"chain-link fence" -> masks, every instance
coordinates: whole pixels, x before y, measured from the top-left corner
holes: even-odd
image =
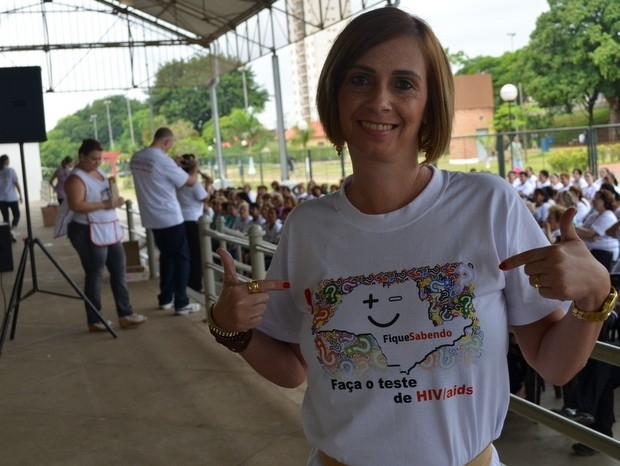
[[[487,171],[504,176],[513,168],[524,168],[531,166],[536,174],[541,168],[553,173],[572,172],[576,167],[584,171],[591,171],[596,177],[600,168],[605,167],[620,174],[620,124],[545,129],[539,130],[521,130],[508,133],[503,133],[454,138],[451,145],[452,153],[444,156],[439,163],[440,167],[467,171],[472,170]],[[468,148],[476,147],[469,153],[465,153]]]

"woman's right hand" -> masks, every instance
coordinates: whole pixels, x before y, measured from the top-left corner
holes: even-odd
[[[222,248],[218,248],[216,252],[220,256],[224,270],[224,279],[219,298],[214,307],[212,313],[213,320],[216,325],[227,331],[243,332],[256,327],[262,322],[262,316],[266,310],[269,299],[269,292],[276,291],[287,291],[290,287],[290,282],[282,280],[256,280],[249,282],[239,282],[234,261],[229,252]]]

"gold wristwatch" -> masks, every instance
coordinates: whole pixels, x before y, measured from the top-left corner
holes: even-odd
[[[589,312],[580,310],[573,301],[572,310],[572,315],[581,320],[592,322],[601,322],[606,320],[614,308],[618,297],[618,294],[615,288],[611,287],[610,293],[605,300],[599,311],[595,312]]]

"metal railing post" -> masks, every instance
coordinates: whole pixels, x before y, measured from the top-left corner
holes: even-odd
[[[134,213],[132,207],[132,202],[129,198],[125,203],[126,209],[127,221],[128,233],[130,242],[136,240],[135,230]]]
[[[261,242],[264,235],[264,230],[258,225],[253,225],[248,229],[248,234],[250,254],[250,262],[252,270],[251,274],[253,279],[264,279],[266,274],[265,267],[265,258],[264,253],[258,250],[257,245]]]
[[[205,232],[210,229],[211,220],[208,215],[202,215],[199,219],[199,239],[203,277],[203,285],[206,305],[209,306],[211,301],[215,301],[217,297],[216,293],[215,276],[213,267],[214,263],[212,251],[212,238]]]
[[[221,233],[225,232],[224,231],[225,225],[225,220],[224,216],[218,216],[216,220],[216,230]],[[227,242],[223,239],[219,241],[219,245],[218,246],[222,248],[227,250]]]

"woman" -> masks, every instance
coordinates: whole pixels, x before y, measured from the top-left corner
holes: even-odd
[[[618,259],[620,244],[614,233],[608,236],[607,232],[618,220],[614,212],[615,204],[615,200],[613,194],[606,190],[599,190],[595,195],[592,202],[593,206],[592,212],[586,217],[582,224],[576,227],[576,232],[588,248],[609,270],[613,264]]]
[[[542,188],[536,188],[533,193],[533,215],[536,220],[541,227],[547,219],[549,211],[549,205],[548,203],[549,199],[548,194],[546,190]]]
[[[67,155],[61,162],[61,166],[56,169],[49,181],[49,183],[53,188],[56,194],[59,205],[64,201],[66,195],[65,194],[64,185],[66,180],[70,174],[73,168],[73,158]],[[56,184],[53,182],[56,181]]]
[[[280,386],[293,387],[308,382],[302,412],[305,434],[313,448],[309,465],[464,465],[476,458],[477,464],[501,465],[491,442],[499,436],[508,407],[509,381],[506,358],[509,324],[528,363],[549,382],[561,385],[580,369],[591,352],[601,325],[581,319],[606,315],[612,298],[609,276],[574,233],[571,221],[573,210],[562,218],[562,244],[550,246],[542,231],[514,189],[498,177],[486,174],[452,173],[431,166],[449,147],[453,114],[454,88],[450,65],[442,47],[426,23],[392,6],[367,12],[355,18],[337,38],[325,62],[317,90],[317,105],[323,128],[339,153],[347,145],[354,170],[338,192],[299,204],[288,216],[266,280],[239,283],[231,256],[219,249],[226,273],[219,298],[208,313],[209,329],[218,342],[239,353],[261,375]],[[560,302],[548,298],[575,300],[576,311],[567,313]]]
[[[551,244],[553,244],[561,242],[560,221],[567,209],[560,205],[552,205],[548,210],[548,215],[546,219],[543,224],[543,229],[547,238]]]
[[[190,263],[188,281],[187,285],[195,291],[202,292],[203,288],[202,262],[201,258],[198,220],[204,213],[208,205],[208,201],[209,197],[202,183],[195,183],[191,186],[183,186],[177,190],[177,198],[181,207],[189,250],[189,261]],[[184,154],[179,162],[181,167],[187,172],[191,174],[193,172],[198,173],[198,165],[193,154]]]
[[[0,211],[2,215],[3,222],[11,225],[11,233],[12,241],[16,242],[15,232],[14,231],[19,223],[20,215],[19,203],[23,203],[21,189],[15,170],[9,166],[10,161],[7,154],[0,156]],[[12,216],[12,221],[9,216],[9,209]]]
[[[73,213],[72,220],[67,229],[67,235],[78,254],[85,273],[84,286],[84,293],[97,310],[101,312],[101,287],[103,279],[104,266],[108,269],[110,276],[110,283],[115,302],[119,326],[124,329],[136,327],[146,322],[146,317],[133,312],[126,282],[126,261],[122,241],[123,233],[114,210],[125,203],[122,197],[112,198],[109,183],[105,173],[99,167],[101,163],[103,147],[96,139],[84,139],[78,151],[78,163],[65,183],[66,200],[69,208]],[[108,330],[89,304],[85,304],[89,332],[102,332]]]

